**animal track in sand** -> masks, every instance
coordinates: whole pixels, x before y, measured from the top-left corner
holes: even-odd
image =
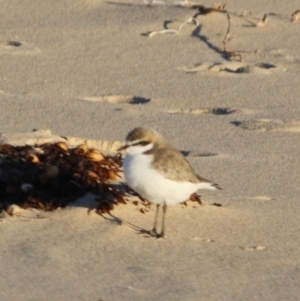
[[[253,247],[245,246],[240,246],[241,249],[245,251],[258,251],[265,250],[266,248],[265,246],[259,245],[257,246],[251,246]]]
[[[0,40],[0,55],[6,54],[13,55],[37,55],[41,53],[41,51],[39,48],[27,43],[23,41],[19,41],[15,40],[6,41]]]
[[[267,196],[255,196],[251,197],[247,197],[252,200],[264,201],[268,201],[272,200],[272,198]]]
[[[178,109],[168,110],[167,112],[171,114],[183,114],[200,115],[205,114],[222,115],[226,115],[234,113],[237,110],[229,108],[224,108],[218,107],[216,108],[197,109]]]
[[[182,154],[187,157],[191,157],[195,158],[200,157],[208,157],[215,156],[219,155],[217,153],[209,152],[202,152],[186,151],[181,151]]]
[[[204,242],[211,243],[215,242],[215,240],[210,239],[206,239],[197,237],[193,237],[192,239],[191,237],[191,240]]]
[[[218,75],[225,74],[247,74],[251,73],[262,74],[271,74],[275,72],[282,71],[283,73],[287,69],[280,66],[277,66],[271,63],[267,63],[263,62],[257,63],[252,64],[252,63],[232,61],[225,61],[221,62],[209,62],[197,64],[192,67],[183,67],[178,69],[187,73],[202,73],[206,74],[206,70]]]
[[[298,120],[288,120],[268,119],[256,119],[258,120],[236,121],[230,122],[234,125],[241,128],[241,129],[253,131],[270,131],[287,132],[291,132],[295,133],[298,132],[300,133],[300,121]]]
[[[106,95],[106,96],[86,97],[84,97],[80,98],[80,99],[92,102],[104,102],[118,104],[145,104],[151,101],[151,99],[143,97],[130,95]]]

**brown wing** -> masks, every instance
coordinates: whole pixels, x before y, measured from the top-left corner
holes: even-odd
[[[177,149],[173,147],[169,145],[165,147],[151,150],[157,154],[152,164],[157,169],[162,173],[163,173],[165,177],[171,180],[174,180],[182,182],[188,181],[194,183],[198,183],[203,180],[195,173],[193,169],[189,163],[185,158]],[[147,152],[150,154],[151,151]]]

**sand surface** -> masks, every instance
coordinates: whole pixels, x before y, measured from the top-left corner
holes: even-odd
[[[228,1],[230,24],[224,12],[197,16],[197,22],[184,24],[179,33],[160,31],[168,29],[176,30],[197,12],[185,7],[155,4],[148,6],[141,0],[116,1],[86,0],[59,1],[21,0],[2,0],[0,16],[0,140],[17,144],[26,144],[33,129],[45,130],[51,141],[63,136],[90,140],[114,152],[129,130],[137,126],[154,127],[179,149],[189,153],[188,159],[198,173],[222,186],[222,192],[200,191],[205,206],[172,206],[168,210],[166,239],[159,240],[139,234],[138,228],[151,228],[155,208],[143,216],[134,205],[117,206],[110,216],[102,217],[88,210],[93,207],[94,197],[89,196],[64,209],[49,213],[25,212],[19,216],[4,215],[0,220],[0,300],[29,301],[67,300],[139,301],[162,300],[169,301],[224,300],[228,301],[277,300],[300,300],[300,240],[299,211],[300,87],[300,19],[291,22],[292,13],[300,9],[299,0]],[[230,58],[222,53],[228,25],[230,30],[225,42],[226,50],[236,55]],[[208,0],[200,3],[210,8],[215,2]],[[213,202],[229,206],[216,207]]]

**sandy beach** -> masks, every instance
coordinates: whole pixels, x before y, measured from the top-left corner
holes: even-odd
[[[140,0],[75,0],[71,1],[3,0],[1,4],[0,33],[0,143],[19,145],[58,141],[63,135],[75,145],[85,141],[105,152],[114,153],[123,142],[128,132],[138,126],[154,128],[187,155],[187,159],[198,173],[220,185],[223,191],[198,191],[205,205],[176,205],[168,208],[166,238],[158,240],[142,234],[137,230],[151,228],[156,206],[144,215],[133,204],[119,205],[108,215],[101,216],[94,211],[95,197],[90,194],[64,208],[51,212],[25,210],[13,217],[2,211],[0,221],[0,301],[46,301],[51,300],[110,301],[241,301],[288,301],[300,299],[300,237],[299,210],[300,84],[300,5],[298,0],[283,1],[233,0],[223,7],[210,0],[193,5],[203,5],[202,12],[191,8],[189,2],[163,1],[144,2]]]

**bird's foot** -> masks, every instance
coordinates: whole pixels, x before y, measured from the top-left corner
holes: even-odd
[[[164,235],[164,233],[160,233],[158,234],[157,232],[156,237],[158,239],[166,237]]]
[[[140,233],[147,234],[152,237],[154,237],[158,239],[158,238],[162,238],[164,237],[164,233],[157,233],[156,229],[151,229],[153,230],[140,230]]]

